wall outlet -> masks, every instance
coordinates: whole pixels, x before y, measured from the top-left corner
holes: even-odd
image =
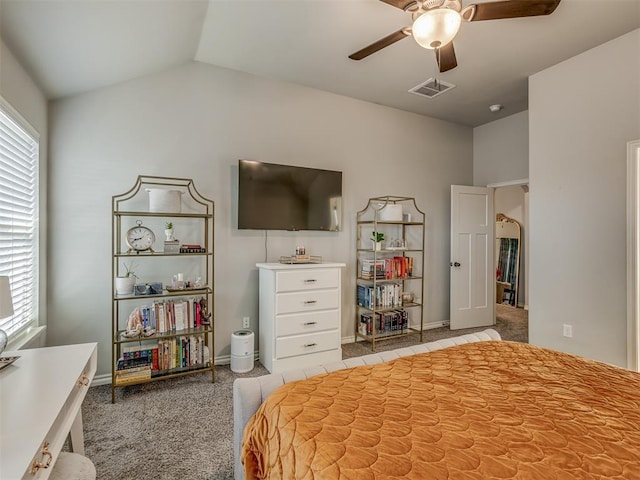
[[[244,318],[243,316],[242,327],[246,329],[250,328],[250,318],[249,316],[245,316]]]
[[[563,336],[566,337],[571,338],[572,336],[572,325],[567,324],[563,324]]]

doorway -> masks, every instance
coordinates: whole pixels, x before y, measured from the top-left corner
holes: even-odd
[[[450,326],[451,330],[479,326],[495,325],[505,317],[500,314],[496,299],[496,266],[494,262],[494,248],[496,240],[496,215],[498,211],[494,205],[494,197],[497,191],[499,196],[503,193],[509,199],[501,208],[517,219],[523,226],[523,245],[521,263],[521,287],[516,306],[521,308],[507,307],[511,313],[526,317],[523,325],[528,340],[528,296],[527,275],[529,259],[528,250],[528,216],[529,204],[528,179],[479,187],[452,185],[451,218],[451,253],[450,264],[451,268],[450,291]]]
[[[519,308],[523,308],[528,311],[528,287],[527,282],[528,268],[528,234],[529,236],[528,207],[529,193],[528,184],[520,184],[514,185],[510,185],[494,187],[494,208],[496,216],[500,214],[516,221],[519,224],[520,236],[518,248],[519,264],[516,293],[517,291],[517,297],[510,303]],[[502,303],[500,300],[496,303]]]
[[[493,263],[495,235],[495,216],[493,204],[493,189],[487,187],[451,185],[451,229],[450,242],[451,246],[450,261],[451,272],[450,279],[450,329],[455,330],[493,325],[495,321],[495,272]]]

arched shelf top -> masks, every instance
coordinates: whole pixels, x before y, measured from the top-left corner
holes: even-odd
[[[112,197],[112,210],[114,214],[119,215],[193,217],[212,217],[214,202],[201,194],[197,189],[193,180],[188,178],[139,175],[131,188],[125,192]],[[151,211],[145,194],[151,189],[155,189],[181,192],[180,211]]]

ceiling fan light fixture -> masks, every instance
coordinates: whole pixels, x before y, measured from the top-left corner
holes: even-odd
[[[418,17],[414,22],[412,26],[412,34],[417,43],[421,46],[428,49],[435,49],[446,45],[452,41],[458,32],[461,22],[461,16],[457,11],[447,8],[436,8],[427,11]]]

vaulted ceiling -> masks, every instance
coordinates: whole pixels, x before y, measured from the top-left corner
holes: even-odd
[[[640,27],[640,0],[562,0],[554,13],[548,16],[464,23],[455,41],[458,68],[439,74],[433,51],[422,48],[409,37],[359,61],[350,60],[347,55],[411,23],[410,14],[377,0],[0,0],[0,36],[50,99],[65,97],[161,71],[194,60],[269,78],[290,82],[445,120],[475,126],[527,109],[527,76]],[[431,99],[414,95],[407,91],[431,77],[456,86],[450,91]],[[505,105],[498,114],[488,111],[491,104]],[[594,69],[607,69],[607,64],[594,65]]]

